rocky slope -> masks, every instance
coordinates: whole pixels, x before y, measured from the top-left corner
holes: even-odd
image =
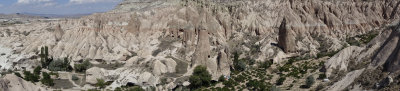
[[[49,90],[44,88],[43,88],[38,85],[36,85],[32,83],[26,81],[14,75],[8,75],[4,76],[1,80],[0,78],[0,86],[2,91],[44,91]]]
[[[347,38],[375,31],[382,32],[380,28],[389,24],[400,17],[398,10],[399,0],[377,0],[373,1],[357,0],[215,0],[124,0],[116,9],[109,12],[95,14],[76,19],[65,19],[57,21],[43,22],[38,21],[33,23],[0,27],[0,49],[2,54],[0,57],[1,69],[19,70],[36,66],[40,64],[37,56],[42,46],[48,46],[51,56],[57,58],[68,57],[72,59],[71,65],[85,59],[91,59],[92,63],[97,64],[121,62],[126,64],[116,69],[110,69],[94,67],[86,71],[86,80],[88,84],[97,83],[96,78],[101,78],[113,82],[108,88],[112,89],[130,83],[142,86],[152,86],[159,90],[172,89],[184,83],[192,73],[193,68],[197,65],[206,65],[214,80],[223,75],[229,75],[233,64],[231,56],[235,52],[242,52],[241,59],[246,57],[260,61],[272,60],[276,63],[284,62],[290,56],[315,57],[320,54],[343,50],[328,60],[325,65],[329,77],[332,70],[344,70],[350,72],[347,68],[354,64],[349,64],[350,60],[356,60],[363,63],[369,56],[373,55],[371,67],[375,67],[385,64],[384,71],[394,72],[398,70],[398,62],[393,60],[398,60],[396,32],[392,32],[387,42],[379,43],[386,39],[384,32],[365,47],[344,47],[349,46]],[[346,79],[354,79],[355,75],[360,75],[364,70],[357,70],[346,75]],[[348,86],[334,86],[333,90],[343,89]],[[161,79],[169,79],[168,83],[162,84]],[[81,88],[92,88],[89,84]],[[395,50],[392,54],[386,50]]]

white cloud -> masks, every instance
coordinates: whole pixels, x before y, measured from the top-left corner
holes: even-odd
[[[18,0],[17,3],[18,4],[26,4],[37,3],[46,2],[50,2],[53,0]]]
[[[117,2],[120,0],[70,0],[70,3],[77,4],[91,3],[105,2]]]
[[[52,6],[56,5],[56,3],[52,2],[47,2],[49,3],[45,3],[41,6],[45,7]]]

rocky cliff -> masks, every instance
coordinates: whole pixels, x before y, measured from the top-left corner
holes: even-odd
[[[92,68],[88,70],[86,79],[88,84],[93,84],[97,82],[95,78],[102,78],[108,81],[114,81],[108,88],[113,88],[130,83],[145,86],[156,86],[160,90],[172,89],[186,80],[196,65],[206,65],[214,80],[223,75],[229,75],[233,63],[231,57],[233,52],[242,52],[241,58],[248,57],[254,59],[259,62],[273,59],[274,63],[287,60],[285,57],[294,55],[308,57],[315,57],[320,53],[339,51],[350,44],[346,42],[347,38],[373,31],[379,31],[379,27],[386,25],[399,18],[398,6],[400,1],[396,0],[377,0],[373,1],[357,0],[215,0],[125,0],[110,12],[94,14],[77,19],[61,19],[56,21],[44,22],[39,21],[25,24],[0,27],[0,47],[11,51],[0,51],[5,53],[0,56],[1,69],[21,69],[39,65],[36,54],[42,46],[48,46],[51,56],[59,58],[68,57],[72,59],[71,65],[80,60],[91,59],[94,64],[121,62],[126,64],[118,69]],[[398,69],[396,61],[384,61],[398,59],[398,51],[388,52],[384,50],[397,50],[397,47],[382,47],[380,53],[375,55],[373,62],[380,65],[385,64],[385,69],[390,71]],[[336,64],[345,64],[341,69],[348,66],[344,58],[352,58],[340,56],[351,54],[359,49],[355,48],[345,48],[337,57],[331,57],[331,61],[344,60],[337,62],[327,62],[328,72],[337,68]],[[381,46],[393,46],[397,44],[398,35],[392,34],[389,40]],[[159,86],[161,79],[171,79],[169,86]],[[359,53],[359,55],[373,55],[371,50],[371,54]],[[372,47],[378,48],[380,44]]]

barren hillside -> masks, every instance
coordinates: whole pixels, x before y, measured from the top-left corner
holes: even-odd
[[[344,90],[399,90],[398,82],[400,65],[398,42],[400,28],[397,22],[400,17],[399,6],[400,0],[124,0],[115,9],[108,12],[94,14],[77,19],[63,19],[48,21],[33,21],[29,23],[13,24],[0,27],[0,64],[2,76],[0,80],[0,89],[6,91],[21,90],[53,90],[57,89],[72,90],[107,89],[129,89],[139,87],[146,90],[155,90],[159,91],[174,90],[216,89],[221,90],[285,90],[329,90],[333,91]],[[30,84],[26,72],[33,72],[38,66],[42,66],[40,78],[45,78],[43,72],[52,73],[50,78],[55,80],[53,86],[41,81],[30,81],[37,84]],[[195,69],[203,65],[211,76],[208,86],[202,86],[206,83],[200,81],[200,88],[194,88],[193,76],[198,73]],[[15,82],[10,84],[9,80],[18,80],[25,85],[15,86]],[[16,72],[22,74],[22,80],[15,76]],[[99,86],[99,82],[104,82],[105,86]],[[308,85],[311,78],[313,83]],[[221,81],[222,77],[227,81]]]

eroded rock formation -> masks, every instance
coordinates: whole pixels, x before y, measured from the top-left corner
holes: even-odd
[[[116,9],[105,13],[99,13],[83,17],[79,19],[64,19],[48,22],[35,22],[27,24],[0,27],[0,38],[2,47],[11,48],[6,55],[0,56],[1,65],[10,65],[16,63],[12,66],[2,66],[1,69],[19,69],[38,65],[34,57],[42,46],[49,46],[50,56],[59,57],[70,57],[74,62],[85,59],[98,60],[103,60],[107,63],[116,61],[126,63],[123,67],[113,70],[108,70],[96,67],[89,69],[86,79],[89,84],[96,84],[96,78],[101,78],[107,80],[115,80],[108,88],[113,88],[131,83],[144,86],[158,86],[157,90],[165,90],[174,88],[189,76],[196,65],[206,65],[214,80],[223,75],[230,75],[230,68],[232,64],[232,53],[238,51],[245,53],[255,53],[251,55],[243,55],[261,61],[272,59],[278,62],[286,59],[277,57],[286,57],[282,50],[270,44],[277,44],[287,53],[295,53],[302,55],[315,56],[322,51],[337,51],[348,45],[345,38],[373,31],[377,27],[385,25],[400,17],[398,10],[398,0],[376,0],[372,1],[356,0],[341,0],[337,1],[329,0],[219,0],[215,1],[209,0],[124,0]],[[344,60],[327,64],[330,70],[335,68],[345,69],[346,63],[354,56],[341,56],[355,53],[359,53],[358,48],[348,48],[330,60]],[[384,47],[380,50],[396,50],[391,53],[384,51],[374,58],[379,65],[388,62],[380,60],[398,60],[397,47]],[[398,37],[393,33],[390,41],[382,46],[396,46]],[[386,67],[389,70],[397,70],[398,61],[391,61],[386,64],[394,64]],[[159,86],[163,77],[170,78],[169,86]],[[362,56],[366,57],[373,54],[373,50],[366,52],[359,52]],[[379,48],[378,44],[372,48]]]

